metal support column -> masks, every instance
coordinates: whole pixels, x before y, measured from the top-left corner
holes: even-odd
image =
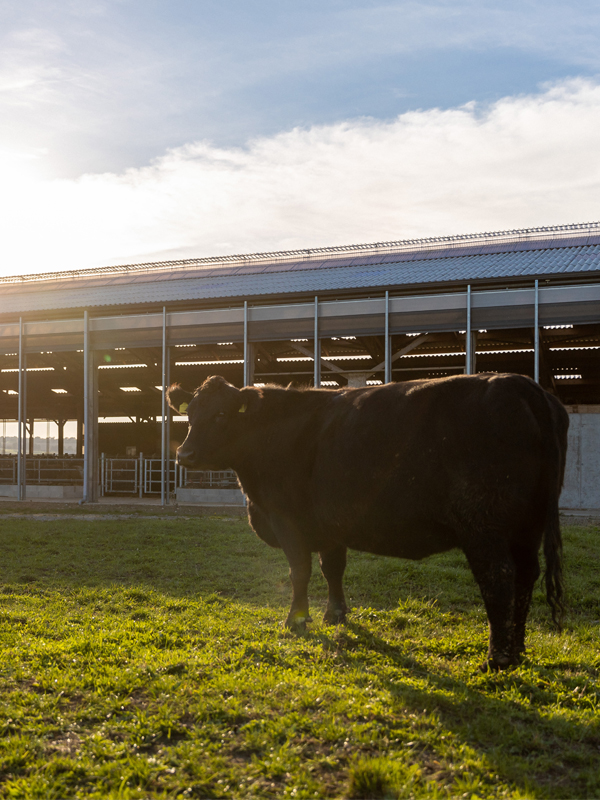
[[[251,381],[251,366],[250,362],[251,354],[250,350],[251,350],[248,339],[248,302],[244,300],[243,327],[243,386],[249,386],[254,381]]]
[[[167,400],[166,396],[167,386],[167,357],[166,334],[166,307],[163,305],[162,336],[162,367],[161,416],[161,505],[165,505],[167,501],[168,490],[167,487],[168,450],[167,445],[167,426],[166,422],[167,408]]]
[[[89,502],[89,483],[90,461],[89,432],[90,434],[91,421],[89,413],[89,330],[88,310],[84,310],[84,376],[84,421],[83,419],[84,433],[83,496],[83,502]]]
[[[22,316],[19,320],[18,372],[18,417],[17,440],[17,497],[19,501],[25,499],[24,494],[24,479],[23,448],[24,444],[23,429],[23,421],[27,411],[24,407],[23,355],[23,327]]]
[[[540,380],[540,342],[539,319],[539,281],[535,279],[534,315],[534,379],[538,384]]]
[[[171,423],[172,411],[167,401],[166,408],[166,499],[166,503],[170,504],[170,481],[171,427]],[[167,388],[171,385],[170,374],[170,348],[167,344],[166,351],[166,386]]]
[[[86,309],[84,315],[84,451],[84,471],[83,502],[96,502],[98,498],[99,477],[97,445],[98,439],[98,379],[95,355],[90,345],[89,315]]]
[[[318,296],[315,296],[314,303],[314,349],[313,353],[314,363],[314,387],[316,388],[320,387],[321,379],[321,345],[319,335],[319,309]]]
[[[471,330],[471,286],[467,285],[467,312],[466,335],[466,353],[465,374],[472,374],[473,360],[473,352]]]
[[[384,371],[384,383],[390,383],[392,379],[391,341],[390,332],[389,301],[389,291],[386,291],[385,298],[385,324],[384,359],[385,364]]]
[[[23,404],[22,408],[23,436],[22,475],[22,499],[26,500],[27,482],[27,455],[29,447],[29,441],[27,423],[28,387],[27,364],[27,352],[23,353],[23,377],[22,384]]]

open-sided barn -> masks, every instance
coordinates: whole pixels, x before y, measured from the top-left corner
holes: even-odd
[[[266,382],[340,386],[487,371],[523,373],[536,379],[565,403],[572,417],[568,475],[562,502],[568,508],[600,507],[597,456],[600,433],[600,248],[600,222],[441,238],[128,265],[70,272],[9,277],[0,280],[0,420],[4,420],[0,469],[0,495],[18,497],[79,495],[91,501],[101,492],[160,493],[165,503],[174,490],[193,492],[195,486],[231,486],[231,477],[177,474],[172,460],[175,444],[183,438],[185,422],[171,415],[165,402],[164,387],[175,380],[192,389],[209,375],[220,374],[238,386]],[[34,422],[49,419],[57,428],[57,455],[35,455]],[[76,421],[76,435],[67,457],[63,433],[66,421]],[[10,447],[7,424],[15,427],[15,447]]]

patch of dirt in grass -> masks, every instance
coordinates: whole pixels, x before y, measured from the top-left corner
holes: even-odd
[[[81,744],[81,740],[75,733],[66,733],[54,737],[48,740],[45,750],[50,755],[56,754],[62,756],[74,755],[80,750]]]

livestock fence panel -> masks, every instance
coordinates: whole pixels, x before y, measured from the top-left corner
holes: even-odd
[[[99,461],[100,490],[102,496],[113,494],[145,496],[161,493],[161,460],[146,458],[141,455],[136,458],[113,458],[102,455]],[[26,457],[26,485],[83,485],[84,462],[82,458],[28,457]],[[174,460],[168,460],[168,492],[173,493],[179,488],[220,488],[227,489],[238,488],[237,475],[231,470],[199,470],[189,469],[178,466]],[[0,456],[0,484],[9,485],[17,485],[17,457],[14,455]]]
[[[232,470],[224,470],[220,471],[208,470],[203,471],[199,470],[185,469],[183,473],[182,481],[179,485],[186,488],[224,488],[228,489],[235,488],[239,486],[236,473]]]
[[[71,458],[35,457],[25,456],[25,482],[29,485],[83,485],[83,459]],[[15,455],[0,457],[0,484],[16,485],[17,481],[17,459]]]

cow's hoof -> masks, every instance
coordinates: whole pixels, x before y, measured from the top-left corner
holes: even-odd
[[[482,672],[489,672],[487,671],[495,672],[512,668],[518,664],[518,660],[505,655],[490,656],[487,661],[482,664],[480,668]]]
[[[323,617],[323,623],[330,625],[335,625],[344,624],[346,621],[346,609],[327,609]]]
[[[289,615],[285,624],[288,629],[295,632],[302,632],[306,631],[308,622],[312,622],[312,618],[308,615],[297,612]]]

